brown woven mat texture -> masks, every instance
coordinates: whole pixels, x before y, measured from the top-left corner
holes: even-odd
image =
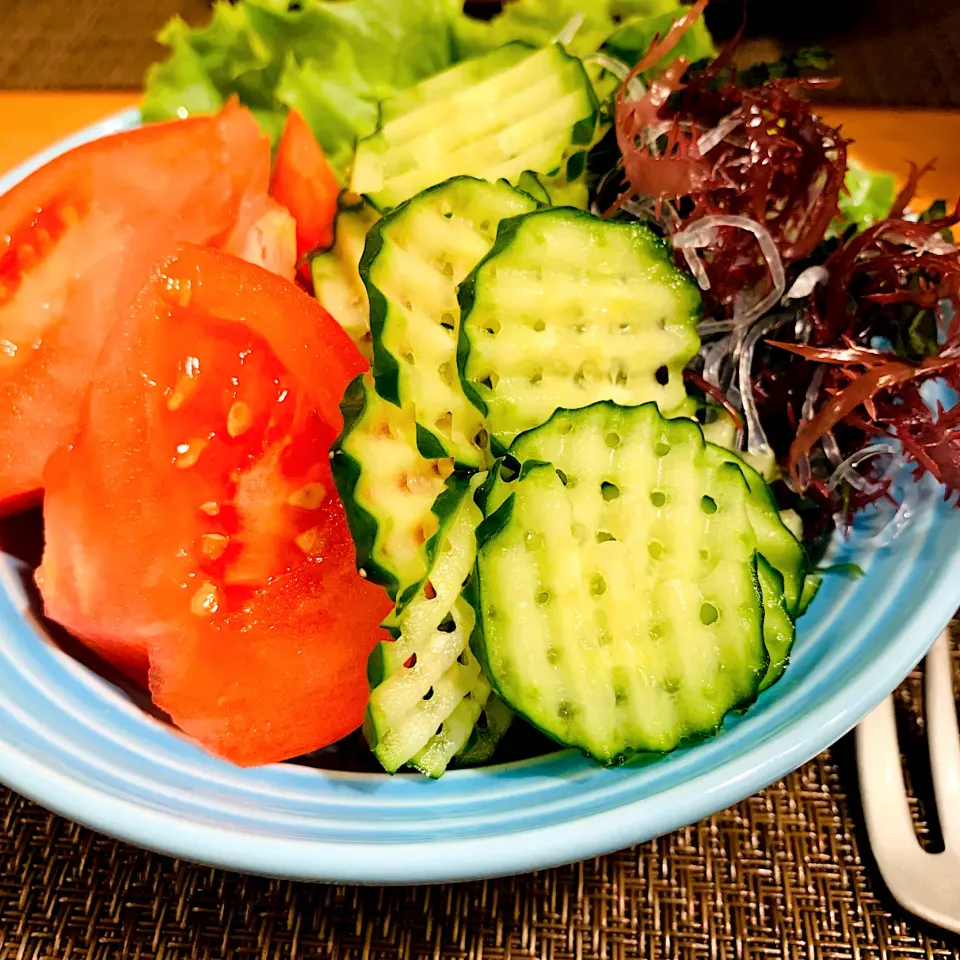
[[[691,827],[617,854],[523,877],[455,885],[387,889],[317,886],[243,876],[195,866],[135,849],[81,828],[0,788],[0,960],[191,960],[329,958],[333,960],[448,960],[686,958],[886,960],[894,958],[960,958],[960,941],[910,918],[888,898],[872,863],[860,813],[852,742],[849,738],[760,794]],[[837,50],[847,102],[879,105],[960,106],[960,4],[955,0],[754,0],[750,3],[751,33],[784,44],[820,42]],[[207,15],[208,0],[155,0],[144,5],[123,0],[0,0],[0,88],[135,88],[159,51],[150,37],[175,11],[198,23]],[[935,818],[921,711],[922,683],[918,672],[897,693],[902,748],[913,795],[918,837],[934,852],[940,840]],[[734,29],[742,7],[737,0],[713,0],[711,15],[721,35]],[[960,653],[954,661],[960,690]]]
[[[666,837],[608,856],[566,867],[513,878],[432,887],[376,888],[321,886],[247,877],[172,860],[96,835],[5,791],[0,791],[0,960],[185,960],[329,958],[333,960],[590,960],[625,960],[636,957],[693,960],[820,960],[892,960],[896,958],[960,958],[960,940],[925,926],[890,901],[870,859],[858,803],[852,745],[849,737],[793,774],[726,811]],[[900,734],[920,839],[931,852],[940,844],[923,730],[921,673],[917,672],[897,692]],[[960,630],[955,635],[955,680],[960,691]]]
[[[707,15],[711,28],[721,41],[733,35],[747,9],[747,40],[762,38],[780,46],[819,44],[835,52],[837,73],[845,79],[836,99],[859,105],[892,106],[960,107],[960,2],[956,0],[712,0]],[[212,0],[149,0],[143,4],[128,0],[0,0],[0,89],[134,89],[140,86],[146,67],[163,53],[151,38],[170,16],[179,12],[189,23],[200,24],[208,17]],[[465,0],[474,12],[495,11],[500,0]]]

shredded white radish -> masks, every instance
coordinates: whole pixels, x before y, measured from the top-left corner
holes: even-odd
[[[829,271],[822,265],[810,266],[802,272],[784,296],[784,300],[802,299],[809,296],[818,285],[826,281],[829,277]]]
[[[696,280],[701,290],[706,291],[710,290],[711,284],[704,265],[700,259],[696,251],[690,247],[682,247],[681,252],[688,266]]]
[[[729,356],[732,348],[732,338],[727,336],[704,348],[702,352],[704,360],[703,376],[706,381],[712,385],[722,389],[721,377],[723,365]]]
[[[876,456],[893,453],[889,444],[875,443],[861,449],[840,462],[827,482],[827,489],[834,490],[841,482],[845,481],[859,490],[863,490],[867,483],[859,474],[856,469],[862,463]]]
[[[754,324],[744,339],[739,358],[738,375],[748,451],[752,454],[766,454],[770,449],[757,409],[751,385],[752,381],[752,368],[755,348],[761,338],[791,319],[790,315],[779,314],[767,317]]]
[[[631,72],[631,67],[623,61],[608,54],[599,51],[582,59],[585,64],[596,64],[622,81],[626,81]],[[639,77],[635,76],[628,82],[627,91],[630,101],[637,101],[643,98],[647,89]]]
[[[682,249],[686,247],[699,248],[708,246],[714,241],[716,229],[724,227],[747,230],[755,236],[768,265],[772,287],[771,291],[748,309],[739,311],[736,318],[743,326],[749,326],[775,306],[781,298],[786,288],[786,281],[784,267],[774,240],[765,227],[750,218],[733,215],[709,215],[694,222],[670,238],[674,248]]]
[[[832,431],[826,431],[821,438],[821,444],[828,461],[835,466],[839,465],[843,459],[838,443]]]
[[[705,156],[743,122],[743,118],[727,117],[716,126],[700,136],[696,143],[697,151],[701,157]]]
[[[649,198],[641,200],[627,200],[620,205],[620,209],[639,220],[646,221],[656,221],[655,201]]]
[[[732,320],[723,320],[721,321],[705,321],[698,325],[697,332],[701,338],[706,337],[720,333],[728,333],[734,330],[739,325]]]
[[[815,406],[825,374],[826,370],[824,366],[817,366],[807,390],[801,412],[801,421],[809,421],[813,418],[815,411]]]
[[[585,19],[585,15],[582,11],[573,16],[556,36],[552,41],[566,47],[572,42],[583,25]]]

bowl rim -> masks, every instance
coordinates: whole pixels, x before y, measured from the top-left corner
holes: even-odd
[[[960,549],[952,553],[923,603],[900,632],[900,642],[892,643],[871,661],[854,688],[837,689],[794,722],[726,762],[656,793],[655,797],[633,800],[601,811],[507,835],[508,852],[488,836],[392,843],[343,842],[266,836],[249,830],[185,818],[95,788],[68,769],[56,769],[0,737],[0,777],[8,786],[45,807],[93,829],[156,852],[218,867],[259,875],[326,882],[388,884],[458,881],[543,869],[611,852],[681,827],[741,800],[800,766],[848,732],[895,688],[919,661],[960,604]],[[107,117],[44,149],[0,178],[0,196],[39,167],[68,149],[141,124],[139,109],[131,108]],[[0,619],[0,645],[9,626]]]

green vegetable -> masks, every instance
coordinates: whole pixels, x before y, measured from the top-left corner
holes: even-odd
[[[845,178],[845,191],[840,193],[839,206],[843,220],[839,225],[839,233],[852,223],[856,225],[858,232],[888,216],[897,193],[896,180],[892,173],[886,172],[869,171],[851,162]]]
[[[758,542],[760,552],[783,579],[783,589],[786,595],[787,609],[792,616],[798,616],[808,559],[800,541],[785,523],[775,498],[764,477],[737,454],[724,447],[710,445],[706,455],[716,463],[724,462],[736,464],[746,480],[751,495],[747,503],[747,508]]]
[[[784,591],[784,581],[782,576],[762,555],[758,555],[758,563],[757,570],[764,610],[763,626],[764,640],[770,659],[769,666],[760,686],[760,693],[774,684],[784,673],[796,633],[794,621],[788,612]]]
[[[751,65],[737,73],[737,82],[743,86],[760,86],[771,80],[797,78],[808,72],[822,75],[832,68],[834,59],[833,54],[824,48],[808,47],[789,52],[775,61],[766,61]]]
[[[582,17],[579,28],[566,46],[571,53],[581,56],[595,52],[602,46],[609,53],[633,65],[643,56],[655,36],[665,36],[674,21],[684,15],[687,8],[676,0],[514,0],[506,4],[503,12],[487,23],[464,18],[458,19],[455,31],[460,56],[473,56],[514,40],[522,40],[534,46],[543,46],[555,41],[574,19]],[[683,56],[692,62],[714,54],[714,48],[702,18],[681,40],[677,48],[658,65],[661,69],[678,56]]]
[[[623,10],[623,20],[605,41],[602,47],[603,51],[623,61],[632,67],[640,61],[656,37],[664,37],[670,30],[673,23],[687,12],[687,7],[672,0],[648,0],[648,2],[626,3],[618,4]],[[660,73],[675,60],[681,57],[692,63],[716,56],[716,50],[705,22],[701,16],[682,36],[676,46],[645,75]]]
[[[473,730],[467,743],[454,759],[456,766],[473,766],[487,763],[492,759],[499,744],[514,720],[515,714],[499,697],[496,693],[491,692]]]
[[[464,494],[467,482],[457,475],[449,476],[453,465],[424,457],[417,448],[417,427],[410,410],[402,410],[376,395],[370,375],[360,375],[350,384],[341,405],[345,427],[331,449],[331,468],[356,547],[358,567],[370,581],[382,585],[402,609],[428,574],[446,526]]]
[[[518,434],[546,422],[559,407],[577,408],[605,398],[629,405],[655,400],[667,414],[675,414],[687,398],[681,372],[700,346],[696,328],[700,313],[700,295],[692,279],[674,266],[664,244],[644,223],[605,220],[566,208],[550,208],[502,223],[493,249],[460,288],[461,324],[458,365],[466,393],[487,417],[489,432],[500,449],[505,449]]]
[[[335,241],[333,247],[312,259],[311,267],[315,296],[351,337],[368,360],[372,357],[372,347],[367,294],[359,273],[359,266],[368,232],[380,216],[365,203],[358,206],[340,210],[335,221]]]
[[[548,173],[580,164],[570,178],[575,180],[585,164],[585,151],[591,144],[596,128],[597,102],[582,63],[556,44],[538,51],[516,42],[451,69],[381,104],[382,122],[376,133],[358,143],[351,182],[351,191],[365,196],[380,211],[395,207],[429,187],[455,176],[468,175],[492,181],[502,178],[515,183],[526,170]]]
[[[303,113],[331,160],[342,168],[349,162],[356,139],[374,131],[380,101],[454,63],[453,25],[460,15],[458,0],[299,0],[295,5],[283,0],[243,0],[235,5],[218,0],[209,26],[193,30],[177,17],[165,26],[157,39],[171,50],[170,57],[148,71],[143,109],[144,119],[155,120],[218,109],[229,96],[237,94],[242,103],[252,108],[273,138],[279,135],[287,109],[293,106]]]
[[[637,751],[663,752],[717,729],[728,712],[752,703],[772,664],[782,664],[793,635],[779,577],[770,565],[759,580],[760,545],[751,514],[754,496],[736,459],[713,458],[695,421],[662,419],[654,403],[629,408],[602,402],[578,411],[560,410],[548,423],[517,438],[482,499],[485,519],[478,530],[477,589],[469,595],[477,614],[477,627],[471,643],[493,686],[508,705],[550,736],[605,763],[614,763]],[[781,615],[765,634],[764,608]],[[779,522],[775,506],[767,508],[772,522]]]
[[[611,52],[633,62],[640,57],[655,33],[664,33],[685,8],[671,0],[515,0],[489,24],[463,15],[460,0],[242,0],[236,3],[216,0],[209,25],[193,29],[176,16],[158,33],[158,41],[170,50],[167,59],[148,70],[142,115],[149,122],[217,110],[234,94],[251,109],[275,144],[281,133],[288,108],[295,108],[305,117],[334,166],[343,174],[350,164],[355,143],[375,131],[380,103],[461,61],[519,39],[536,46],[546,46],[581,12],[585,19],[568,48],[575,54],[593,53],[611,33]],[[664,62],[680,54],[695,60],[712,50],[705,27],[699,22]]]
[[[378,393],[396,406],[414,410],[421,449],[428,457],[451,457],[462,466],[477,469],[485,463],[482,416],[464,395],[457,372],[457,346],[460,322],[457,287],[492,246],[500,220],[535,209],[536,202],[503,182],[493,183],[460,176],[429,189],[387,215],[370,232],[359,271],[370,301],[374,359],[373,370]]]
[[[505,5],[503,12],[488,22],[462,18],[456,22],[456,42],[461,56],[476,56],[513,40],[521,40],[533,46],[544,46],[553,42],[574,17],[583,16],[583,22],[567,49],[578,57],[595,51],[615,28],[610,0],[515,0]]]
[[[473,609],[460,594],[476,560],[476,528],[482,517],[471,495],[463,496],[448,526],[428,580],[407,607],[393,619],[397,632],[396,642],[379,644],[371,656],[367,671],[371,690],[364,731],[369,744],[386,771],[393,773],[406,763],[435,778],[441,775],[455,756],[462,754],[462,763],[478,762],[477,757],[489,758],[512,719],[509,709],[496,700],[485,713],[491,689],[468,645],[475,621]],[[470,487],[474,491],[484,477],[478,475]]]

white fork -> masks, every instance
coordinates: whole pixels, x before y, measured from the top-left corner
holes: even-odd
[[[960,738],[953,690],[949,633],[944,629],[926,657],[925,717],[936,803],[945,849],[942,853],[932,854],[923,851],[915,835],[902,771],[892,696],[888,698],[861,723],[856,732],[859,778],[866,825],[873,853],[887,887],[901,906],[928,921],[960,934]]]

